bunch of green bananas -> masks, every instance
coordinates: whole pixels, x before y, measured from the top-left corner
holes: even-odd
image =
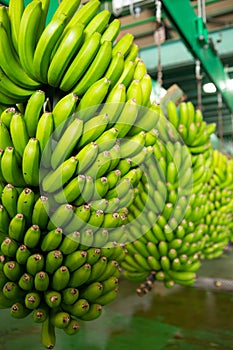
[[[233,204],[233,200],[232,161],[228,160],[226,156],[215,149],[213,152],[212,163],[213,172],[208,184],[208,204],[209,208],[208,213],[202,221],[207,225],[207,230],[205,236],[205,244],[202,254],[202,259],[211,259],[216,258],[222,255],[225,247],[227,246],[228,242],[232,240],[232,224]]]
[[[232,177],[232,165],[226,158],[216,151],[213,151],[210,141],[210,134],[216,129],[214,124],[207,125],[203,119],[201,112],[195,109],[191,102],[180,104],[178,109],[173,101],[168,101],[166,118],[161,115],[156,127],[158,134],[158,139],[153,145],[153,156],[145,165],[145,170],[138,186],[138,192],[129,208],[128,220],[132,223],[128,227],[133,241],[126,245],[128,253],[121,265],[124,271],[124,276],[133,281],[144,282],[138,292],[142,293],[151,287],[152,281],[162,280],[166,287],[172,287],[175,283],[183,285],[190,285],[195,282],[196,274],[201,265],[201,260],[205,258],[214,258],[221,255],[230,238],[230,223],[232,219]],[[222,194],[216,185],[221,184]],[[217,164],[217,158],[221,158],[221,164]],[[221,202],[215,202],[215,198],[221,198]],[[217,172],[220,177],[216,180]],[[195,129],[194,135],[190,134]],[[216,254],[212,253],[216,248]],[[223,165],[225,158],[225,168]],[[178,133],[181,138],[177,137]]]
[[[99,12],[100,1],[92,0],[80,7],[80,0],[63,0],[48,24],[45,23],[50,0],[31,1],[25,8],[23,0],[11,0],[8,8],[0,6],[1,51],[0,56],[1,77],[0,84],[0,235],[1,277],[0,308],[9,308],[13,317],[22,318],[32,313],[34,321],[42,323],[42,342],[47,349],[55,345],[55,327],[62,328],[68,334],[75,334],[79,329],[78,320],[92,320],[101,315],[102,306],[114,300],[118,293],[119,265],[126,253],[125,246],[128,236],[123,224],[127,223],[128,208],[134,199],[136,188],[143,174],[140,166],[152,152],[151,144],[157,139],[151,131],[159,118],[156,105],[150,103],[152,83],[143,61],[138,56],[138,47],[133,42],[133,36],[128,33],[115,42],[120,30],[120,21],[116,19],[110,22],[110,13],[107,9]]]

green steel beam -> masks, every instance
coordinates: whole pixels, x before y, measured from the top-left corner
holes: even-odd
[[[210,79],[216,86],[230,110],[233,112],[233,93],[229,86],[229,82],[230,78],[226,72],[215,48],[211,43],[208,37],[207,29],[201,18],[196,16],[195,12],[188,0],[178,0],[174,1],[168,0],[162,0],[164,10],[174,27],[180,35],[186,46],[193,56],[196,59],[200,60],[203,68]]]

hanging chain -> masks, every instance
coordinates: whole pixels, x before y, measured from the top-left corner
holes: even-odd
[[[201,65],[199,60],[198,59],[194,62],[196,63],[195,70],[195,72],[197,84],[197,108],[201,110],[202,110],[202,80],[203,76],[201,74]]]
[[[223,105],[222,101],[222,97],[221,93],[218,93],[217,97],[218,107],[218,132],[220,140],[220,149],[222,152],[223,144],[223,128],[222,113],[222,109]]]
[[[165,39],[164,34],[164,28],[161,21],[162,14],[162,10],[161,12],[162,5],[161,1],[157,0],[155,1],[156,9],[156,19],[155,24],[156,22],[155,37],[155,42],[157,43],[158,53],[157,73],[157,80],[159,88],[159,95],[160,97],[163,81],[162,82],[163,75],[161,58],[161,47],[162,41],[163,43]]]

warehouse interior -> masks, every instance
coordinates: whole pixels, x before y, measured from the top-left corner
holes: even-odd
[[[12,107],[1,100],[5,76],[13,77],[4,68],[6,64],[0,52],[0,128],[5,124],[10,136],[0,143],[0,350],[26,350],[24,348],[66,350],[233,350],[233,0],[99,0],[99,4],[83,28],[103,11],[110,11],[109,21],[102,30],[101,36],[114,20],[120,20],[120,29],[112,44],[113,48],[130,33],[134,36],[133,43],[138,47],[135,68],[141,61],[151,79],[151,93],[146,104],[138,109],[115,109],[115,104],[106,107],[107,113],[114,113],[111,123],[99,113],[110,95],[106,92],[97,109],[92,115],[92,97],[95,102],[95,91],[90,89],[101,80],[108,80],[105,75],[107,68],[95,79],[93,71],[89,78],[94,80],[79,97],[72,88],[62,89],[60,81],[56,86],[32,73],[30,77],[40,84],[36,92],[44,93],[47,98],[40,107],[39,115],[31,134],[18,152],[14,167],[20,170],[10,183],[4,156],[7,150],[16,148],[19,131],[10,124],[16,114],[25,117],[31,96],[16,102],[13,107],[19,111],[7,119],[5,111]],[[42,142],[47,131],[51,133],[46,140],[49,152],[38,151],[37,168],[30,167],[37,180],[27,182],[24,164],[33,163],[31,158],[23,163],[27,156],[26,148],[31,140]],[[62,4],[79,3],[72,17],[91,3],[97,4],[98,0],[20,0],[26,8],[32,2],[48,4],[46,26]],[[114,115],[128,117],[141,111],[124,135],[116,139],[117,135],[104,139],[105,133],[122,127]],[[51,120],[57,105],[68,96],[73,97],[60,108],[59,119],[69,111],[60,125]],[[95,54],[73,86],[87,76],[99,52],[96,47]],[[61,75],[65,76],[82,47],[81,40]],[[125,103],[131,82],[139,82],[144,78],[136,79],[133,74],[128,83],[122,82],[117,86],[126,86]],[[83,129],[70,135],[66,132],[77,119]],[[26,217],[23,230],[13,230],[15,216],[23,221]],[[122,78],[132,42],[122,56]],[[77,163],[72,175],[67,176],[69,159]],[[59,37],[54,45],[50,64],[62,42]],[[10,1],[16,6],[17,0],[1,0],[0,7],[9,6]],[[158,119],[147,127],[144,115]],[[99,154],[107,154],[108,167],[98,158]],[[87,113],[79,108],[83,101],[88,104]],[[91,171],[104,170],[96,179]],[[40,122],[43,117],[51,117],[47,125]],[[141,139],[134,151],[135,141],[140,133]],[[128,187],[116,187],[126,179]],[[104,194],[95,192],[97,182]],[[17,62],[21,62],[20,54],[16,50]],[[85,94],[90,91],[92,95],[85,101]],[[50,163],[55,152],[57,159]],[[39,134],[39,125],[45,128]],[[24,184],[18,183],[22,175]],[[95,244],[99,236],[101,245]],[[42,285],[46,276],[47,286]],[[58,274],[64,270],[68,275]],[[78,69],[73,69],[74,78]],[[19,272],[13,271],[17,265]],[[25,194],[31,194],[31,200]]]

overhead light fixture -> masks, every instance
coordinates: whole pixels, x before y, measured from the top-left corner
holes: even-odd
[[[216,86],[212,83],[207,83],[203,85],[203,91],[206,93],[215,93],[217,91]]]

